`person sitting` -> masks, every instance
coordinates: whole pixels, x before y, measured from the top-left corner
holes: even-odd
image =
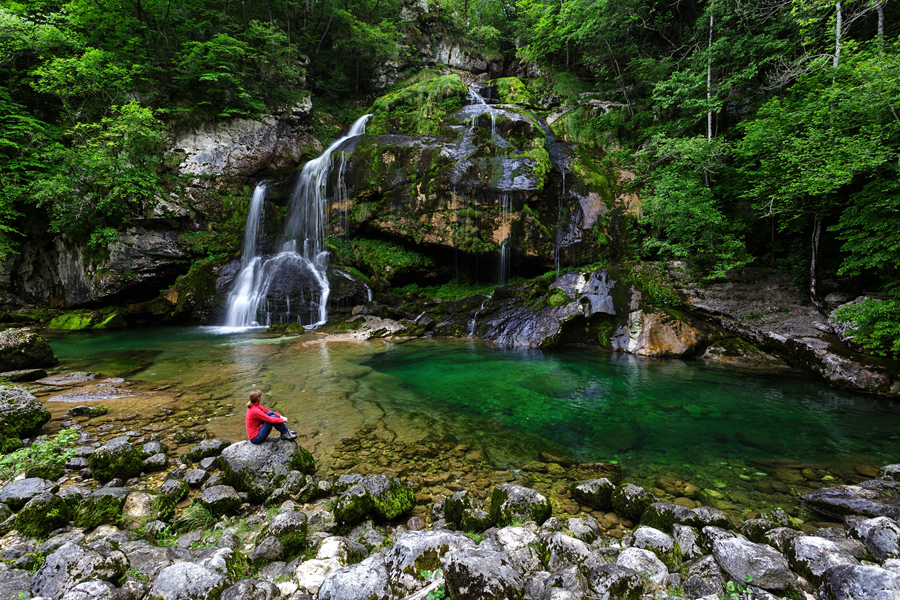
[[[285,425],[286,420],[283,416],[260,405],[262,394],[260,390],[255,390],[250,393],[246,416],[246,425],[249,441],[254,444],[259,444],[265,441],[274,427],[281,434],[279,439],[294,440],[298,435]]]

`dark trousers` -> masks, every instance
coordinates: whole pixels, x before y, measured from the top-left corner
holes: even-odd
[[[277,430],[283,435],[287,434],[290,431],[284,423],[277,423],[263,422],[263,423],[258,433],[259,434],[249,441],[254,444],[259,444],[265,441],[274,427]],[[273,411],[269,411],[267,416],[277,416],[277,414]]]

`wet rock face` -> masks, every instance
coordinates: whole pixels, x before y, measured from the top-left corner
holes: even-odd
[[[58,360],[47,342],[38,335],[23,329],[8,329],[0,333],[0,371],[10,371],[54,366],[58,364]]]

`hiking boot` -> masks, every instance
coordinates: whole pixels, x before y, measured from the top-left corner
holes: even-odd
[[[280,438],[286,440],[290,441],[296,439],[297,437],[297,433],[291,430],[288,430],[288,433],[284,434],[281,435]]]

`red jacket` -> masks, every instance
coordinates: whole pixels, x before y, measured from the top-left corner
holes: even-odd
[[[270,410],[257,403],[248,408],[246,415],[246,427],[249,439],[255,438],[258,434],[263,422],[276,423],[282,423],[286,420],[280,416],[272,417],[267,414]]]

